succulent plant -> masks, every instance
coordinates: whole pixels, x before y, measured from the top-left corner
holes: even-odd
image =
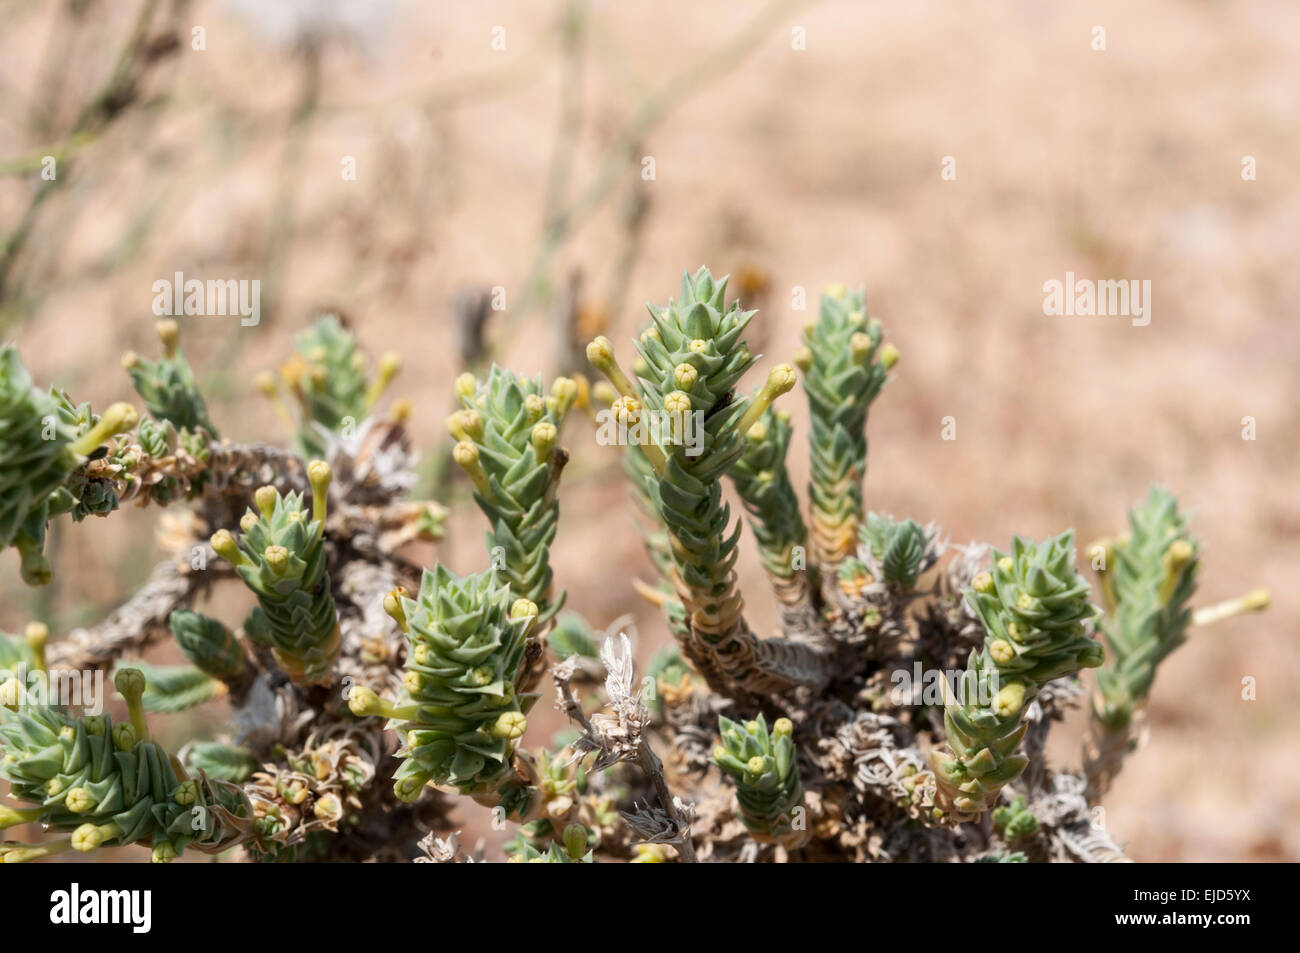
[[[0,350],[0,549],[14,546],[20,552],[22,577],[30,586],[49,583],[52,569],[43,552],[47,521],[53,516],[76,509],[81,501],[64,486],[106,439],[134,425],[137,415],[129,404],[113,404],[102,417],[93,418],[85,406],[84,419],[78,421],[74,407],[58,392],[46,394],[36,389],[15,348],[6,346]],[[86,504],[102,511],[116,507],[116,503],[98,500]]]
[[[663,306],[649,306],[652,322],[638,340],[637,387],[620,368],[607,338],[597,338],[588,347],[588,359],[621,395],[614,405],[615,415],[630,428],[645,434],[635,447],[650,462],[643,489],[653,510],[669,532],[670,578],[686,623],[672,626],[685,654],[714,688],[738,687],[747,692],[823,683],[828,676],[825,658],[804,645],[781,639],[758,640],[745,621],[734,569],[740,531],[731,529],[730,509],[722,500],[721,478],[745,451],[742,439],[777,397],[793,388],[796,376],[790,365],[778,365],[753,399],[741,398],[735,389],[755,359],[741,338],[755,312],[742,310],[737,302],[726,305],[726,278],[716,282],[706,267],[693,275],[683,274],[680,298]],[[676,439],[671,426],[647,426],[646,414],[659,421],[679,419],[681,431],[692,425],[693,440]]]
[[[577,395],[577,385],[569,378],[558,378],[547,395],[539,379],[525,379],[494,365],[481,383],[468,374],[457,380],[456,389],[463,409],[447,419],[448,428],[456,442],[452,455],[473,481],[476,501],[488,521],[487,544],[495,564],[518,597],[530,599],[540,607],[539,626],[548,622],[563,604],[563,593],[553,595],[549,553],[559,518],[557,485],[568,454],[556,444],[560,431]]]
[[[1129,533],[1112,543],[1103,543],[1104,568],[1099,574],[1108,612],[1101,627],[1109,650],[1108,664],[1098,672],[1098,693],[1093,702],[1093,714],[1102,724],[1117,730],[1125,729],[1135,709],[1148,695],[1159,664],[1184,642],[1193,617],[1188,603],[1195,591],[1200,558],[1197,543],[1187,530],[1187,519],[1179,510],[1176,500],[1166,489],[1154,486],[1143,504],[1129,511]]]
[[[149,361],[132,352],[124,356],[123,364],[149,412],[156,418],[168,422],[178,430],[194,432],[202,430],[215,439],[218,434],[209,417],[206,406],[190,366],[179,346],[179,329],[175,320],[168,318],[158,322],[156,330],[164,349],[163,357],[156,361]]]
[[[340,637],[323,542],[331,470],[324,461],[314,461],[307,467],[312,489],[312,509],[308,513],[301,493],[280,494],[273,486],[263,486],[255,493],[256,510],[249,508],[240,522],[241,534],[238,540],[227,530],[219,530],[210,540],[214,550],[231,564],[257,598],[276,663],[296,682],[307,684],[329,681],[340,646]]]
[[[750,517],[764,567],[783,606],[801,606],[809,599],[806,553],[807,533],[799,502],[786,467],[786,459],[792,434],[790,415],[769,407],[745,434],[744,451],[729,472]]]
[[[395,705],[382,701],[371,689],[353,688],[351,708],[358,715],[384,714],[404,742],[394,788],[401,801],[415,800],[427,784],[452,787],[466,793],[483,793],[509,779],[510,757],[526,726],[526,712],[537,697],[520,693],[515,686],[523,667],[525,638],[539,611],[528,599],[514,599],[509,587],[490,571],[460,578],[441,565],[425,571],[415,599],[399,591],[391,594],[385,606],[406,632],[409,644],[402,695]]]
[[[1196,591],[1201,548],[1188,529],[1188,520],[1167,488],[1154,486],[1143,503],[1129,510],[1129,531],[1112,540],[1102,540],[1092,547],[1093,561],[1101,586],[1107,615],[1100,626],[1109,650],[1107,662],[1099,671],[1091,703],[1090,736],[1083,751],[1090,796],[1098,800],[1119,771],[1124,757],[1136,747],[1138,720],[1152,688],[1160,664],[1186,641],[1192,625],[1268,607],[1269,593],[1260,589],[1211,609],[1199,620],[1188,603]]]
[[[327,435],[350,427],[355,429],[369,416],[373,408],[401,367],[400,357],[390,352],[381,356],[373,379],[368,373],[366,356],[359,348],[355,337],[337,314],[324,313],[309,328],[296,337],[297,353],[279,367],[279,378],[299,409],[299,422],[295,425],[278,397],[276,377],[268,373],[258,378],[258,386],[294,432],[295,449],[304,457],[325,456]]]
[[[898,356],[856,292],[830,288],[797,356],[811,408],[811,515],[802,514],[787,462],[796,434],[774,402],[797,382],[791,366],[778,364],[756,391],[743,378],[757,360],[742,339],[753,319],[705,269],[684,277],[680,298],[652,309],[628,375],[599,336],[587,356],[608,382],[562,377],[549,388],[499,367],[455,382],[460,408],[447,423],[487,526],[490,567],[465,577],[420,567],[407,543],[440,533],[444,507],[408,498],[416,477],[401,410],[385,421],[371,411],[399,363],[389,355],[374,374],[341,321],[327,317],[302,337],[282,376],[298,403],[294,451],[217,439],[167,324],[162,362],[129,361],[154,416],[118,404],[99,416],[61,391],[38,391],[11,348],[0,352],[0,542],[22,548],[28,578],[49,578],[40,544],[52,516],[107,516],[137,505],[193,502],[192,512],[169,513],[161,539],[171,554],[135,597],[104,621],[50,645],[39,622],[21,639],[0,635],[0,774],[20,804],[0,807],[2,826],[43,823],[54,835],[40,844],[0,844],[4,863],[117,844],[145,844],[163,861],[190,847],[258,861],[463,861],[448,815],[459,796],[517,828],[505,848],[514,862],[971,861],[1122,860],[1091,809],[1129,752],[1159,664],[1199,625],[1267,604],[1264,592],[1192,612],[1200,549],[1168,492],[1157,490],[1130,515],[1131,532],[1101,547],[1101,592],[1109,614],[1101,623],[1075,567],[1070,532],[1037,544],[1016,537],[1006,555],[975,543],[923,585],[945,550],[939,528],[864,510],[865,418]],[[587,617],[557,614],[565,597],[550,564],[558,517],[559,431],[573,407],[618,431],[656,578],[630,587],[660,609],[673,643],[639,673],[628,614],[606,623],[604,645]],[[1083,772],[1058,769],[1044,757],[1048,731],[1080,692],[1074,675],[1102,661],[1098,623],[1112,650],[1098,681]],[[215,739],[192,739],[173,757],[148,737],[143,711],[177,711],[220,696],[235,714]],[[91,703],[69,688],[79,674],[116,665],[129,723],[34,703],[23,682],[46,678],[61,701]],[[781,609],[774,635],[758,634],[747,621],[735,565],[746,522]],[[538,678],[549,666],[558,701],[574,728],[548,750],[521,747]],[[240,633],[187,607],[242,583],[257,597]],[[188,665],[125,663],[168,624]],[[201,572],[207,535],[240,580]],[[729,475],[746,512],[733,521],[721,484]],[[315,446],[331,459],[304,464],[297,452]],[[886,691],[902,675],[916,680],[911,691]]]
[[[11,795],[36,806],[19,810],[0,808],[0,828],[37,821],[70,837],[38,845],[0,845],[0,858],[5,862],[34,859],[67,850],[90,851],[102,846],[141,843],[152,847],[155,862],[170,862],[188,846],[207,852],[222,850],[233,831],[221,818],[240,809],[240,797],[201,778],[190,778],[167,752],[148,738],[140,703],[146,680],[138,669],[119,670],[115,680],[131,711],[131,722],[114,724],[108,716],[71,717],[52,707],[28,706],[17,712],[0,707],[0,740],[6,755],[0,762],[0,776],[9,783]]]
[[[875,562],[880,567],[884,582],[909,590],[915,587],[920,574],[927,568],[927,554],[930,547],[930,539],[925,529],[911,519],[896,523],[891,517],[869,512],[860,530],[861,540]]]
[[[1019,777],[1028,761],[1018,750],[1026,729],[1023,714],[1045,683],[1102,664],[1103,648],[1089,637],[1089,627],[1099,612],[1089,601],[1090,588],[1076,571],[1072,530],[1037,544],[1014,536],[1010,555],[994,550],[992,570],[978,574],[966,595],[985,632],[984,648],[971,654],[957,694],[943,681],[948,751],[936,750],[929,756],[939,790],[938,808],[963,821],[994,806],[1002,787]]]
[[[240,674],[245,664],[245,654],[232,632],[219,621],[189,610],[178,610],[170,614],[169,627],[180,648],[193,664],[207,674],[216,678],[232,678]]]
[[[544,851],[529,843],[524,843],[519,851],[509,858],[510,863],[594,863],[594,857],[592,851],[588,849],[587,831],[583,826],[570,824],[564,831],[562,841],[552,841]]]
[[[999,806],[993,809],[991,817],[994,826],[1009,844],[1023,838],[1031,836],[1039,830],[1039,820],[1028,808],[1026,798],[1022,795],[1016,795],[1009,804]]]
[[[764,717],[761,713],[756,719],[740,724],[724,717],[719,718],[720,744],[713,751],[713,762],[734,780],[740,819],[757,839],[778,842],[794,847],[800,846],[808,839],[807,820],[802,809],[803,795],[793,741],[793,723],[787,718],[779,718],[769,731]]]
[[[804,346],[795,358],[804,375],[804,387],[809,401],[811,424],[810,434],[812,539],[816,564],[828,571],[854,553],[863,512],[862,484],[866,471],[867,443],[865,428],[870,405],[880,393],[898,356],[897,348],[882,344],[883,330],[878,320],[868,318],[864,292],[833,285],[821,298],[818,318],[804,326]]]

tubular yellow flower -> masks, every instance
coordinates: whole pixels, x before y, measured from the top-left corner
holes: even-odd
[[[461,440],[453,447],[453,459],[468,475],[478,491],[483,496],[490,499],[494,496],[490,483],[479,459],[479,452],[476,446],[471,441]]]
[[[618,392],[627,397],[636,397],[637,391],[619,366],[615,357],[612,343],[605,336],[599,336],[588,344],[586,351],[587,359],[595,369],[605,375]]]

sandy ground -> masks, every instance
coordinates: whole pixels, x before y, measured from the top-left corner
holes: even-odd
[[[227,436],[247,440],[282,436],[249,384],[324,303],[344,308],[368,348],[400,350],[409,364],[394,391],[415,401],[414,434],[429,454],[446,452],[442,421],[457,366],[449,306],[460,287],[504,287],[509,305],[493,322],[498,359],[528,373],[556,368],[551,310],[526,307],[557,138],[572,157],[567,194],[584,195],[640,102],[662,88],[686,92],[613,170],[613,186],[542,272],[552,289],[581,268],[590,307],[611,295],[627,196],[639,190],[648,202],[639,251],[608,333],[623,342],[641,325],[640,301],[673,296],[683,267],[762,273],[759,374],[791,354],[808,313],[794,306],[834,280],[861,285],[904,360],[871,416],[870,506],[942,525],[955,541],[1049,534],[1074,525],[1084,540],[1114,530],[1153,480],[1168,483],[1190,510],[1205,548],[1200,603],[1271,587],[1273,610],[1200,632],[1161,669],[1151,707],[1152,736],[1107,799],[1109,829],[1137,860],[1300,860],[1296,621],[1300,526],[1296,362],[1300,355],[1300,122],[1300,7],[1283,2],[793,4],[770,19],[748,57],[722,76],[676,80],[745,27],[758,5],[664,0],[654,4],[592,3],[576,94],[577,135],[559,137],[566,76],[554,3],[405,4],[349,40],[325,43],[317,104],[284,160],[289,111],[299,95],[305,60],[227,3],[194,2],[174,22],[184,46],[146,77],[143,101],[59,166],[67,180],[42,207],[0,318],[36,375],[99,405],[131,396],[116,355],[150,348],[152,283],[171,274],[268,280],[270,236],[286,228],[281,305],[254,329],[228,317],[188,318],[182,333]],[[59,5],[0,4],[0,159],[39,151],[72,126],[80,103],[105,80],[134,5],[93,5],[87,28],[67,39],[54,25]],[[573,605],[599,625],[636,611],[643,658],[666,637],[662,625],[632,597],[629,578],[647,572],[614,461],[580,421],[565,435],[575,460],[566,478],[555,570]],[[16,587],[17,558],[3,555],[0,625],[11,631],[40,611],[71,627],[118,600],[155,558],[146,514],[126,513],[60,535],[58,588],[39,596]],[[1151,281],[1150,319],[1045,316],[1043,285],[1070,272],[1081,278]],[[462,572],[480,566],[482,524],[463,511],[436,556]],[[15,227],[40,179],[32,174],[0,176],[0,232]],[[742,563],[753,620],[770,627],[775,614],[752,551]],[[1079,718],[1053,740],[1062,762],[1077,761]],[[786,400],[801,428],[807,412],[794,394]],[[942,439],[944,417],[955,418],[957,440]],[[203,27],[206,50],[191,49],[193,27]],[[799,448],[792,462],[801,485],[807,466]],[[1256,681],[1257,698],[1243,701],[1243,678]],[[493,28],[504,27],[505,50],[493,50]],[[355,182],[339,170],[355,157]]]

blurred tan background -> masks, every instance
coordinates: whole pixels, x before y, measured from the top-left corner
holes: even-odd
[[[605,330],[628,354],[644,302],[675,296],[682,268],[734,272],[762,311],[753,328],[768,366],[789,357],[826,283],[860,284],[904,360],[870,417],[869,506],[942,525],[957,543],[1078,529],[1082,541],[1114,530],[1153,480],[1175,489],[1205,547],[1199,605],[1268,585],[1274,608],[1200,632],[1162,668],[1154,693],[1150,744],[1129,763],[1107,802],[1109,829],[1137,860],[1300,860],[1300,744],[1295,567],[1300,561],[1297,360],[1300,356],[1300,7],[1286,2],[982,3],[513,2],[0,0],[0,338],[16,341],[36,378],[101,406],[133,395],[116,359],[127,348],[153,354],[152,282],[173,276],[262,280],[262,324],[245,329],[234,316],[185,318],[181,335],[224,436],[247,441],[285,437],[250,379],[280,359],[319,306],[341,307],[368,349],[398,349],[408,363],[393,392],[415,401],[413,427],[431,487],[447,450],[442,421],[460,365],[453,302],[463,289],[505,288],[507,307],[488,321],[489,355],[525,373],[571,370],[565,337]],[[565,437],[575,459],[565,477],[555,571],[573,606],[599,626],[635,611],[642,659],[667,638],[662,624],[631,594],[631,576],[648,573],[614,455],[576,418]],[[153,510],[58,529],[55,586],[37,593],[20,587],[14,554],[0,556],[0,627],[12,632],[37,615],[64,632],[117,604],[162,555],[152,542]],[[1042,284],[1070,271],[1082,278],[1151,280],[1151,319],[1044,316]],[[454,480],[438,496],[459,506],[436,556],[462,572],[482,564],[482,524]],[[769,628],[775,615],[752,550],[742,563],[753,621]],[[1055,735],[1056,757],[1075,763],[1082,717]],[[795,481],[807,476],[802,440],[796,436]],[[801,428],[807,413],[797,393],[785,398]],[[56,156],[57,180],[40,178],[44,156]],[[956,418],[957,440],[940,439],[944,417]],[[1257,701],[1241,700],[1246,677],[1258,680]],[[791,307],[798,287],[807,289],[809,312]],[[1258,439],[1242,440],[1243,417],[1254,418]]]

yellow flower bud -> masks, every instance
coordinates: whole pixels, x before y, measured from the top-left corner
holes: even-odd
[[[664,410],[670,413],[688,413],[692,408],[691,397],[681,390],[675,390],[664,396]]]
[[[614,364],[614,352],[612,344],[606,336],[598,336],[587,345],[586,354],[589,364],[606,374]]]
[[[263,554],[266,563],[273,573],[277,575],[283,575],[289,568],[290,557],[286,548],[279,545],[268,546]]]
[[[129,751],[134,748],[137,740],[135,731],[129,723],[117,723],[112,726],[112,738],[116,749],[120,751]]]
[[[359,717],[366,717],[382,714],[382,706],[379,696],[370,688],[363,686],[353,686],[348,695],[349,708],[353,714]]]
[[[139,698],[145,690],[146,684],[145,675],[137,668],[122,668],[114,675],[114,683],[117,690],[128,701]]]
[[[536,603],[524,598],[520,598],[513,603],[510,610],[510,618],[516,619],[531,618],[539,614],[539,608]]]
[[[537,458],[540,462],[548,458],[558,436],[558,431],[554,424],[547,421],[541,421],[533,426],[530,436],[530,440]]]
[[[521,712],[511,711],[502,713],[498,718],[492,729],[492,734],[496,737],[508,740],[516,739],[522,736],[526,730],[527,722],[526,718]]]
[[[1012,682],[1002,687],[998,692],[994,701],[994,710],[998,717],[1004,718],[1015,714],[1020,711],[1025,699],[1025,685],[1020,682]]]
[[[71,845],[73,849],[82,852],[89,852],[95,850],[111,837],[116,835],[108,832],[116,830],[116,824],[109,824],[99,827],[92,823],[86,823],[77,828],[71,836]]]
[[[240,565],[247,561],[240,552],[233,536],[228,530],[223,529],[217,531],[210,539],[211,547],[223,558],[235,565]]]
[[[178,324],[173,318],[164,318],[155,323],[155,333],[162,344],[168,357],[173,356],[179,341],[179,331]]]

